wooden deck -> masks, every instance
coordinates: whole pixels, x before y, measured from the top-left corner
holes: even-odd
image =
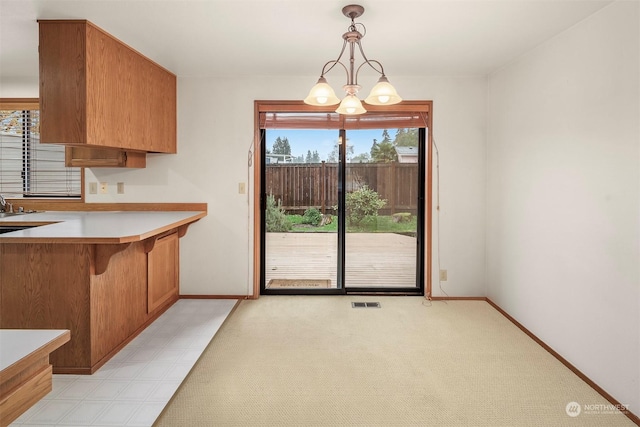
[[[416,287],[416,255],[417,243],[416,238],[392,233],[346,233],[345,287]],[[265,244],[266,250],[265,260],[266,284],[272,279],[330,279],[332,289],[337,287],[337,233],[267,233]]]

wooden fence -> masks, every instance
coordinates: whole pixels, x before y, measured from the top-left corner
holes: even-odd
[[[336,163],[324,163],[278,164],[266,164],[265,173],[266,194],[274,196],[288,213],[302,214],[307,209],[313,207],[320,209],[324,213],[335,213],[332,208],[338,205],[337,198],[338,172]],[[378,212],[384,216],[398,212],[417,213],[418,179],[418,165],[414,163],[394,163],[347,163],[346,192],[354,191],[365,185],[379,194],[380,198],[387,200],[385,207]]]

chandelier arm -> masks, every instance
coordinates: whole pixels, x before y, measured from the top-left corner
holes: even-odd
[[[328,61],[323,67],[321,76],[322,75],[323,76],[331,70],[336,64],[340,64],[344,66],[340,61],[341,58],[344,53],[347,43],[346,39],[343,43],[343,44],[342,48],[338,57],[336,60]],[[325,70],[326,66],[332,63],[334,64],[330,67],[331,68]]]
[[[384,70],[382,65],[379,61],[375,60],[369,60],[366,56],[363,49],[361,44],[359,40],[357,43],[360,50],[362,56],[365,62],[358,68],[358,72],[362,65],[367,64],[373,69],[377,72],[383,76],[385,75]],[[380,68],[380,69],[375,68],[372,63],[376,63]]]
[[[348,71],[346,66],[341,62],[337,60],[331,60],[333,61],[328,61],[324,66],[323,68],[322,77],[337,65],[341,65],[347,74],[348,77]],[[329,69],[325,70],[325,69],[329,64],[333,64]]]
[[[383,76],[385,76],[384,71],[382,65],[379,61],[375,60],[368,60],[359,65],[361,66],[357,68],[355,75],[355,84],[358,84],[358,75],[360,70],[364,65],[368,65]],[[376,69],[371,63],[375,63],[379,65],[380,66],[380,70]]]
[[[345,6],[342,10],[343,14],[352,20],[347,32],[343,34],[343,46],[337,59],[326,62],[323,67],[321,76],[317,83],[311,90],[304,102],[310,105],[320,106],[341,104],[335,111],[340,114],[349,115],[356,115],[366,113],[366,110],[357,96],[358,92],[361,88],[357,83],[360,70],[366,64],[381,76],[369,95],[364,102],[373,105],[392,105],[403,101],[385,76],[383,64],[376,60],[369,60],[364,52],[361,40],[367,32],[366,27],[360,23],[356,23],[354,19],[364,14],[364,9],[361,5],[352,4]],[[343,88],[347,95],[343,98],[341,102],[327,82],[324,76],[338,64],[346,71],[347,81]],[[363,59],[362,63],[356,68],[355,55],[356,47],[356,43]],[[341,60],[346,51],[347,42],[349,46],[349,64],[345,65]]]

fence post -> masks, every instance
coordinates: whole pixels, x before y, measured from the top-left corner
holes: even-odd
[[[321,165],[322,163],[320,177],[321,175],[321,211],[324,215],[325,213],[325,203],[326,197],[325,195],[327,183],[326,182],[326,172],[325,163],[324,159],[321,163]]]
[[[396,208],[396,192],[399,190],[396,188],[396,184],[398,181],[396,176],[397,174],[396,161],[391,162],[390,179],[391,183],[390,184],[390,190],[389,194],[391,200],[389,200],[390,203],[391,215],[395,214]]]

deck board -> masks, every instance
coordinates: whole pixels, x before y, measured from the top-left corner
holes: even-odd
[[[347,287],[416,287],[416,264],[417,242],[416,238],[393,233],[347,233],[346,240],[345,282]],[[332,289],[337,286],[337,233],[266,233],[265,276],[266,284],[272,279],[330,279]]]

